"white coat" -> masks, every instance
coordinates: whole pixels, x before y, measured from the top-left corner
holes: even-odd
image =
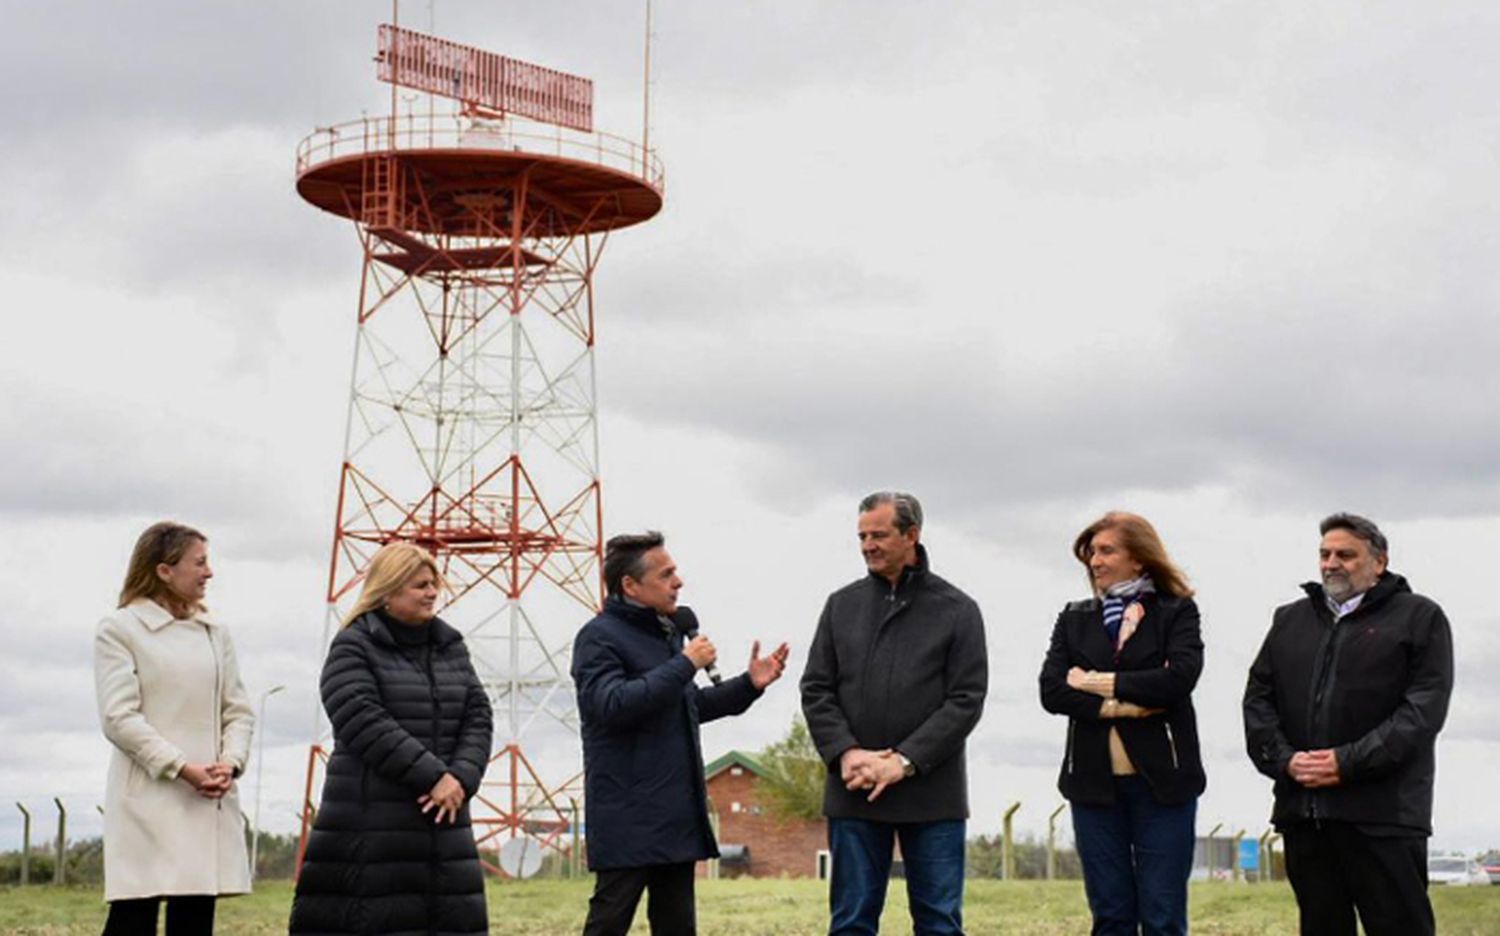
[[[248,860],[237,787],[218,800],[203,798],[176,775],[186,763],[228,762],[240,773],[248,759],[254,716],[240,679],[229,632],[202,614],[181,621],[152,600],[138,599],[102,620],[95,638],[96,692],[103,732],[114,748],[107,778],[104,818],[105,900],[113,900],[170,895],[220,895],[250,891]]]

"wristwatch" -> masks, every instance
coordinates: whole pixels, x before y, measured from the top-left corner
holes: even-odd
[[[904,778],[909,778],[915,775],[916,771],[916,765],[906,756],[897,750],[896,754],[902,766]]]

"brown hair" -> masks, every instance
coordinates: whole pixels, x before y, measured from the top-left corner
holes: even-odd
[[[439,589],[446,589],[446,584],[433,556],[425,550],[411,543],[395,542],[383,546],[375,553],[366,570],[362,590],[357,600],[342,622],[345,627],[364,614],[383,605],[387,598],[401,589],[417,573],[425,569],[434,575]]]
[[[182,601],[156,573],[159,564],[175,565],[181,560],[189,547],[195,542],[207,542],[207,537],[195,529],[176,522],[162,521],[149,526],[138,538],[132,552],[117,606],[122,608],[138,599],[145,598],[155,601],[174,613],[184,610],[188,612],[204,610],[201,606],[185,607]]]
[[[1124,511],[1110,511],[1087,527],[1076,537],[1072,550],[1074,555],[1087,569],[1092,555],[1092,540],[1100,531],[1111,530],[1119,532],[1124,546],[1131,558],[1142,565],[1158,589],[1177,597],[1192,597],[1194,592],[1188,583],[1185,573],[1172,562],[1158,533],[1144,517]]]

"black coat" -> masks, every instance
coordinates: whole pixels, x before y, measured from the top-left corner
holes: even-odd
[[[824,812],[832,818],[858,818],[891,823],[964,819],[969,815],[964,743],[982,714],[987,687],[988,664],[983,623],[978,606],[966,594],[929,570],[926,550],[919,546],[918,566],[908,568],[896,586],[873,573],[831,594],[823,608],[801,681],[802,704],[809,731],[828,769],[824,798]],[[874,803],[867,802],[868,791],[847,791],[840,777],[840,756],[853,746],[873,750],[896,749],[914,763],[918,773],[888,787]]]
[[[669,634],[656,612],[611,596],[601,613],[582,627],[574,642],[571,674],[576,685],[584,754],[587,855],[591,871],[691,862],[719,855],[707,816],[707,797],[699,735],[699,724],[743,712],[761,695],[745,673],[716,686],[698,687],[692,662],[682,652],[684,631],[695,629],[697,622],[688,608],[679,608]]]
[[[454,824],[435,825],[431,813],[423,815],[417,801],[448,771],[471,798],[477,791],[490,755],[492,724],[489,700],[475,673],[459,631],[434,618],[425,666],[419,648],[397,646],[386,621],[374,611],[355,620],[334,638],[321,676],[321,696],[336,739],[292,908],[290,932],[312,934],[476,934],[489,932],[484,887],[467,802]]]
[[[1403,577],[1386,572],[1369,591],[1358,608],[1335,624],[1320,584],[1303,585],[1308,597],[1277,609],[1268,635],[1250,670],[1243,706],[1248,754],[1259,770],[1275,781],[1274,823],[1280,828],[1307,819],[1329,819],[1430,836],[1437,735],[1445,721],[1453,683],[1453,648],[1449,623],[1437,603],[1413,593]],[[1293,781],[1285,770],[1293,752],[1333,748],[1339,767],[1341,785],[1310,790]]]
[[[1167,805],[1183,804],[1202,794],[1206,785],[1191,694],[1202,672],[1203,656],[1199,611],[1193,599],[1150,593],[1141,598],[1144,615],[1117,658],[1104,625],[1102,601],[1096,598],[1069,603],[1058,616],[1039,678],[1042,705],[1048,712],[1069,716],[1068,736],[1060,771],[1059,790],[1071,802],[1093,806],[1113,806],[1115,799],[1108,730],[1115,728],[1134,767],[1149,783],[1155,800]],[[1165,713],[1141,718],[1100,718],[1103,697],[1067,686],[1066,673],[1074,665],[1086,670],[1115,673],[1115,698],[1144,707],[1165,709]]]

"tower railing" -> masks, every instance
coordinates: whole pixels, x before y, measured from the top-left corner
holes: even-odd
[[[395,152],[448,151],[504,151],[565,158],[622,172],[641,180],[660,194],[665,190],[665,171],[654,151],[646,152],[636,141],[604,132],[588,133],[531,122],[519,118],[495,119],[450,113],[409,113],[397,116],[367,117],[317,129],[297,145],[296,166],[298,176],[319,165],[346,157]]]

